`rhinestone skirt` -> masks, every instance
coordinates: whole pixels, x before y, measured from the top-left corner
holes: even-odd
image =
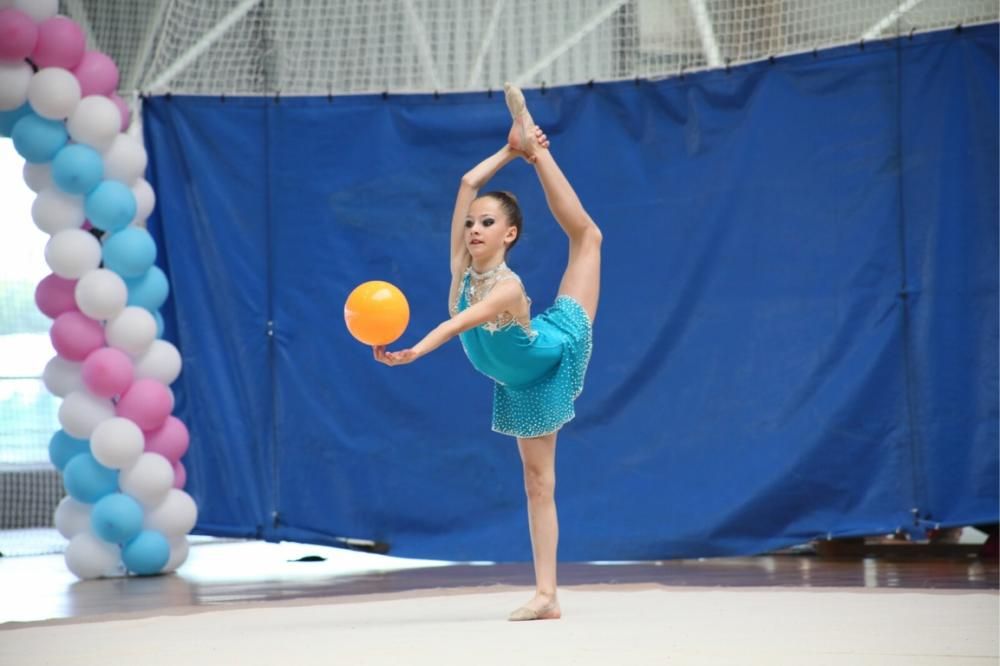
[[[536,330],[547,328],[562,338],[564,343],[561,361],[551,372],[529,385],[515,387],[494,383],[492,429],[496,432],[522,438],[537,437],[557,431],[575,416],[574,402],[582,391],[586,372],[592,352],[592,325],[586,312],[578,302],[570,296],[564,295],[557,297],[552,306],[532,319],[532,328]]]

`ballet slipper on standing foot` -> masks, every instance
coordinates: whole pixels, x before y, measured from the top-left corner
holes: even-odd
[[[508,143],[512,149],[523,154],[529,162],[534,162],[536,158],[536,151],[539,146],[539,135],[540,131],[534,124],[530,114],[527,110],[525,101],[522,91],[511,83],[504,83],[505,100],[513,120],[513,124],[508,135]]]
[[[553,600],[536,608],[530,603],[517,609],[510,614],[508,618],[509,621],[525,621],[551,619],[557,619],[561,618],[561,610],[557,600]]]

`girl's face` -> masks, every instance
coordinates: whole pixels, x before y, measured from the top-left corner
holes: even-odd
[[[474,200],[470,207],[465,222],[465,243],[466,247],[473,258],[487,259],[497,254],[503,257],[506,247],[516,238],[517,229],[509,224],[507,217],[503,212],[500,202],[491,197],[484,197]]]

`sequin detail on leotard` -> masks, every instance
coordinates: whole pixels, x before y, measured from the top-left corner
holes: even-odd
[[[516,280],[520,285],[525,297],[527,305],[527,316],[522,320],[509,311],[504,311],[494,320],[482,325],[484,329],[492,333],[498,332],[512,325],[519,325],[529,337],[534,335],[530,327],[530,312],[531,300],[524,291],[520,278],[502,261],[498,266],[479,274],[471,266],[467,268],[463,278],[461,293],[465,295],[468,306],[477,304],[499,283],[506,280]],[[452,316],[459,314],[459,298],[450,307]]]

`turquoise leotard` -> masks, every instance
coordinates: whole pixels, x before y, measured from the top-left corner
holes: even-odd
[[[581,392],[592,349],[592,327],[588,315],[573,297],[562,295],[547,310],[531,319],[529,328],[508,317],[508,321],[490,322],[461,333],[460,337],[464,350],[475,368],[495,381],[492,427],[496,432],[524,438],[536,437],[556,431],[575,416],[574,402]],[[470,268],[463,278],[454,312],[461,312],[470,306]],[[505,275],[499,279],[520,279],[503,264]]]

